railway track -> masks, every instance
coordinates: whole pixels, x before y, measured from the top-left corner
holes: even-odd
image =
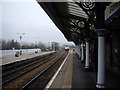
[[[48,56],[43,58],[42,58],[36,61],[28,63],[25,65],[20,67],[19,65],[19,67],[14,69],[15,70],[9,71],[8,72],[10,73],[4,74],[3,73],[2,80],[2,85],[3,85],[18,77],[19,77],[24,74],[32,70],[33,69],[34,69],[39,66],[43,64],[55,56],[50,56],[52,57]]]
[[[57,59],[56,60],[56,61],[50,64],[47,68],[43,69],[44,70],[40,73],[34,78],[29,82],[24,85],[21,89],[21,90],[30,89],[41,89],[39,88],[44,89],[46,85],[47,85],[49,81],[58,69],[67,55],[69,53],[65,52],[62,56]]]
[[[39,60],[33,63],[33,61],[30,65],[30,63],[18,69],[18,67],[13,73],[13,71],[10,73],[6,73],[8,74],[3,75],[3,79],[2,86],[3,84],[3,89],[8,88],[17,88],[21,89],[21,88],[23,89],[27,87],[25,86],[27,86],[42,74],[45,72],[51,67],[64,55],[66,54],[63,52],[59,52],[51,56],[48,57],[50,58],[42,58],[42,60]]]
[[[36,57],[34,61],[32,57],[32,60],[29,60],[27,63],[27,61],[23,63],[23,61],[21,65],[19,61],[19,63],[16,67],[14,64],[15,67],[12,66],[12,65],[7,67],[7,69],[3,69],[2,72],[2,78],[1,76],[2,80],[2,84],[1,82],[0,85],[2,85],[10,81],[15,78],[16,78],[21,75],[30,70],[30,67],[33,67],[34,70],[35,66],[37,67],[41,62],[41,65],[43,61],[44,63],[46,58],[46,60],[51,58],[53,54],[54,55],[56,53],[52,54],[54,53],[42,56],[42,58],[37,58],[36,60]]]
[[[20,67],[29,63],[42,59],[46,57],[48,57],[54,54],[55,53],[49,53],[51,54],[47,54],[40,56],[39,56],[32,58],[27,59],[20,61],[15,62],[13,63],[2,65],[2,70],[4,74],[7,70],[8,73],[8,70],[12,70],[16,68]]]

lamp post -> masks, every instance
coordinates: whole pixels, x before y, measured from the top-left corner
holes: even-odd
[[[35,41],[35,48],[39,47],[37,45],[37,41]]]
[[[21,33],[16,33],[19,35],[20,41],[20,55],[22,55],[22,49],[21,51],[22,47],[22,35],[26,34],[25,33],[19,34]]]

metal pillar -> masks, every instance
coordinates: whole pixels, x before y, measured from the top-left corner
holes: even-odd
[[[81,46],[79,44],[79,58],[81,58],[81,47],[80,49]]]
[[[104,36],[106,31],[104,23],[105,18],[104,20],[105,13],[104,15],[105,7],[105,3],[103,2],[99,2],[97,3],[96,4],[96,16],[97,30],[96,30],[98,34],[98,70],[97,79],[97,83],[96,87],[99,88],[105,88],[105,36]]]
[[[78,44],[76,47],[76,51],[77,55],[79,55],[78,52]]]
[[[98,39],[98,70],[97,83],[96,87],[99,88],[105,88],[105,41],[104,36],[99,36]]]
[[[82,58],[81,60],[83,63],[84,59],[84,44],[82,43],[81,47],[82,45]]]
[[[89,42],[86,38],[86,60],[85,65],[85,69],[89,69],[90,68],[90,64],[89,55]]]
[[[80,48],[78,44],[78,55],[80,59]]]
[[[76,45],[76,52],[78,55],[78,47]]]
[[[79,56],[79,44],[78,46],[78,58]]]

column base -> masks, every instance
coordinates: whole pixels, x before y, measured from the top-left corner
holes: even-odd
[[[85,66],[86,69],[89,69],[91,67],[89,66]]]
[[[79,58],[80,59],[81,59],[80,55]]]
[[[85,63],[85,61],[83,60],[81,60],[81,63]]]
[[[97,83],[96,88],[105,88],[105,84],[101,83]]]
[[[79,59],[79,54],[77,52],[76,54],[78,57]]]
[[[85,66],[85,70],[87,71],[91,71],[91,70],[90,66]]]

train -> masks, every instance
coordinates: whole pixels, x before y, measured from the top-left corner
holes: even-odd
[[[69,51],[69,47],[67,45],[65,48],[65,51]]]

